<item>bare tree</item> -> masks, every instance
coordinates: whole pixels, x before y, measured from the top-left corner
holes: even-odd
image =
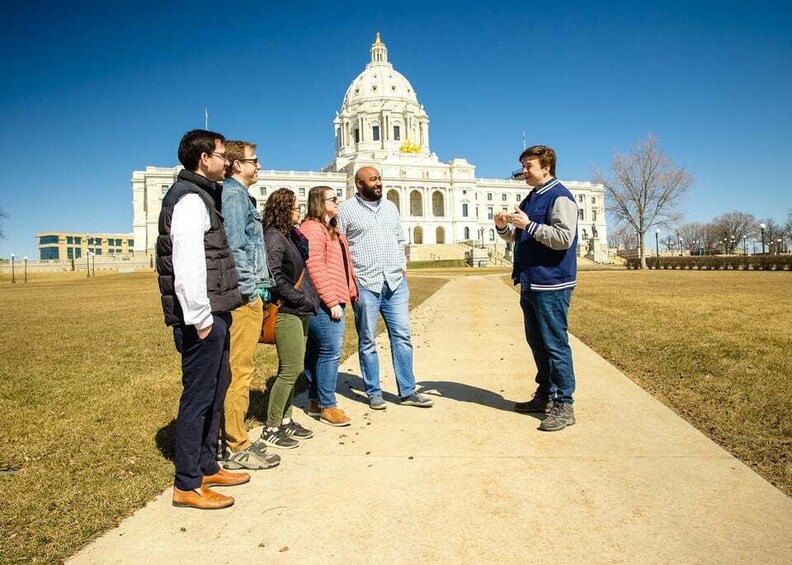
[[[754,231],[756,225],[756,221],[753,215],[746,213],[737,211],[733,211],[721,215],[714,219],[712,223],[715,230],[716,237],[720,238],[723,243],[726,253],[733,253],[736,247],[743,243],[743,237],[748,238]]]
[[[687,193],[693,183],[693,176],[683,168],[675,167],[671,161],[662,151],[653,135],[649,134],[645,140],[636,144],[628,155],[618,153],[614,155],[609,174],[604,174],[594,167],[592,174],[594,182],[603,184],[608,200],[608,211],[619,220],[630,226],[637,235],[639,255],[642,268],[646,268],[645,247],[645,235],[652,226],[667,226],[678,221],[682,215],[679,209],[682,197]]]
[[[771,218],[770,218],[760,220],[760,224],[764,224],[764,247],[763,252],[767,252],[778,253],[777,240],[783,240],[784,234],[784,226]],[[761,226],[757,226],[756,231],[761,235]]]
[[[624,249],[634,249],[636,246],[636,235],[630,226],[622,224],[620,226],[617,221],[608,231],[607,235],[608,241],[608,246],[617,250]]]
[[[698,253],[699,249],[704,247],[706,232],[706,225],[701,223],[687,223],[680,226],[674,231],[684,242],[684,246],[692,253]]]

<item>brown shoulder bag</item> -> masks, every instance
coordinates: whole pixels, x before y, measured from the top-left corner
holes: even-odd
[[[275,302],[268,302],[263,304],[263,320],[262,327],[258,342],[266,344],[275,344],[275,324],[278,313],[282,305],[282,300]],[[298,290],[302,283],[305,272],[304,269],[294,286]]]

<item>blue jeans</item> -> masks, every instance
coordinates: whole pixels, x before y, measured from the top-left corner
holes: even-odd
[[[358,351],[361,370],[368,397],[381,395],[379,362],[376,347],[376,327],[379,314],[383,317],[389,337],[399,397],[404,398],[414,394],[416,381],[413,371],[413,352],[410,333],[409,308],[409,291],[406,279],[402,279],[398,287],[392,291],[385,282],[380,293],[375,293],[360,285],[358,301],[354,303],[355,322],[358,335]]]
[[[308,384],[308,400],[318,400],[319,408],[331,408],[336,406],[335,393],[343,339],[345,332],[345,319],[344,315],[338,320],[333,320],[330,316],[328,311],[323,305],[316,314],[309,319],[308,338],[305,359],[305,369],[304,374]],[[342,304],[341,309],[345,312],[345,308]]]
[[[527,290],[522,290],[520,301],[524,316],[525,335],[532,352],[537,368],[535,380],[538,386],[536,393],[540,395],[547,395],[557,401],[572,404],[575,387],[575,380],[571,350],[569,345],[567,316],[571,298],[571,290],[538,292]]]

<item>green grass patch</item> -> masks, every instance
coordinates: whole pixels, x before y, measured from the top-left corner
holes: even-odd
[[[787,272],[753,272],[627,271],[581,272],[570,311],[570,331],[623,371],[637,383],[788,495],[792,495],[792,332],[792,276]]]
[[[0,529],[0,563],[55,562],[68,556],[148,502],[172,483],[173,467],[168,458],[172,452],[173,421],[181,391],[179,357],[174,348],[171,330],[164,326],[155,274],[148,272],[86,278],[70,273],[39,278],[28,284],[0,285],[0,301],[5,323],[0,326]],[[258,346],[249,424],[256,425],[266,416],[266,396],[260,392],[266,380],[277,371],[277,359],[274,346]],[[410,277],[411,308],[424,301],[448,281],[445,277]],[[357,347],[352,312],[348,312],[344,356],[353,353]]]

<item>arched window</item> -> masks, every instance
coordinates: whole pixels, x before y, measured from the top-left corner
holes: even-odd
[[[464,234],[463,239],[466,240],[470,240],[470,229],[469,227],[465,227],[464,230]]]
[[[422,195],[418,190],[413,190],[410,194],[410,216],[423,216]]]
[[[395,205],[400,213],[400,199],[398,191],[392,189],[387,192],[387,199]]]
[[[418,226],[414,228],[413,237],[413,243],[418,244],[422,244],[423,242],[423,232],[422,227]]]
[[[432,202],[433,216],[438,217],[444,216],[444,198],[443,194],[439,191],[435,191],[432,195]]]
[[[443,227],[438,227],[436,230],[436,243],[439,244],[444,244],[445,242],[445,232]]]

